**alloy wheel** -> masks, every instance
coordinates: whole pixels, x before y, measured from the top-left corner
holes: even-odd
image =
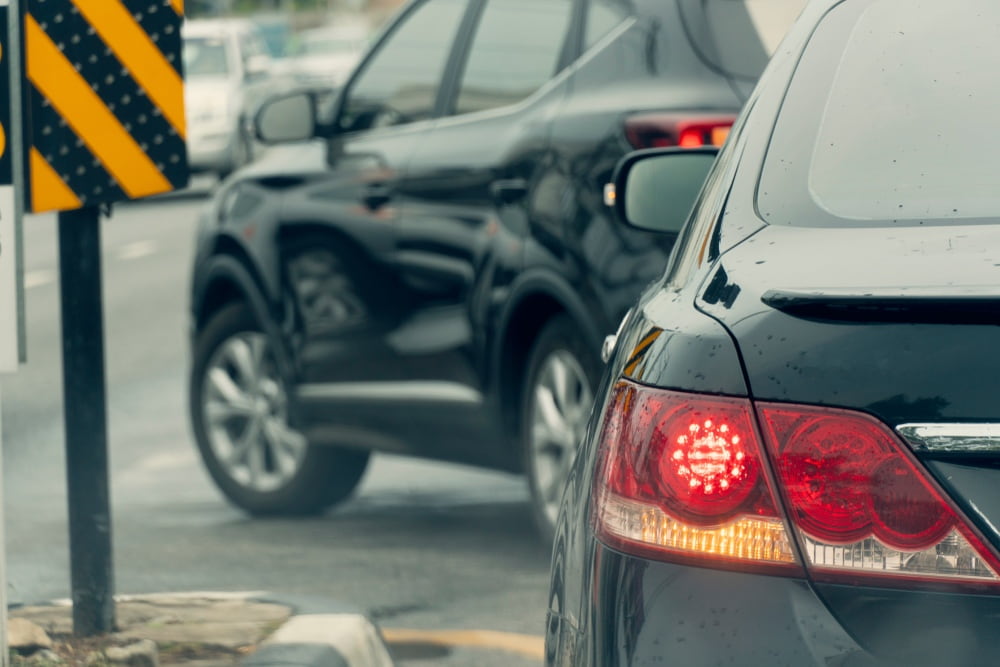
[[[307,441],[303,435],[289,426],[287,393],[270,353],[266,336],[259,332],[240,332],[224,340],[211,356],[203,377],[202,405],[203,419],[212,453],[225,473],[236,483],[249,490],[266,493],[282,488],[300,471],[307,449]]]

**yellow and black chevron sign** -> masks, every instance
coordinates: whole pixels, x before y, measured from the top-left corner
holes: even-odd
[[[184,0],[21,0],[24,59],[24,129],[28,211],[68,210],[157,194],[185,186],[188,180],[183,92],[181,26]]]

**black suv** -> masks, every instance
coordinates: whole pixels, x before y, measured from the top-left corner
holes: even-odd
[[[318,512],[347,497],[360,481],[372,449],[526,472],[542,532],[552,528],[567,470],[586,422],[600,366],[599,349],[642,288],[661,273],[678,231],[640,232],[614,224],[603,190],[619,157],[638,147],[720,145],[784,29],[795,18],[795,3],[746,0],[414,0],[389,25],[333,102],[315,92],[293,92],[264,105],[255,123],[260,140],[284,144],[221,186],[200,227],[193,281],[193,358],[189,402],[196,440],[212,477],[232,501],[252,514]]]

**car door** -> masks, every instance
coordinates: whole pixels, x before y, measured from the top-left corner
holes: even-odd
[[[433,342],[409,356],[409,363],[425,378],[461,389],[461,395],[478,396],[480,402],[488,402],[487,351],[490,347],[489,312],[503,302],[508,287],[522,264],[523,240],[527,233],[527,196],[546,151],[548,129],[553,112],[566,90],[556,76],[566,64],[565,50],[574,16],[574,0],[485,0],[477,4],[477,20],[461,58],[454,63],[454,78],[447,85],[446,116],[438,120],[429,135],[415,150],[408,167],[405,207],[396,231],[394,259],[410,293],[415,329],[428,333],[414,338]]]
[[[387,258],[403,204],[400,185],[407,180],[407,163],[440,112],[441,85],[454,43],[466,18],[470,0],[416,0],[404,10],[352,76],[324,120],[335,127],[326,147],[324,172],[302,186],[283,205],[281,238],[284,272],[297,307],[300,332],[295,338],[295,356],[300,372],[299,397],[309,421],[343,424],[350,421],[373,422],[355,402],[374,396],[380,400],[407,378],[407,370],[393,347],[401,298]]]

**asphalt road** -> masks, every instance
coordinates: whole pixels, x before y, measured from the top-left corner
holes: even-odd
[[[526,487],[520,478],[462,467],[377,456],[356,498],[322,517],[305,520],[251,520],[228,505],[207,478],[196,455],[186,415],[185,377],[188,365],[186,304],[195,217],[206,198],[201,194],[118,206],[112,219],[103,223],[105,314],[116,592],[125,593],[198,590],[257,590],[328,597],[366,609],[386,628],[436,630],[476,629],[542,635],[549,559],[532,532]],[[8,591],[11,602],[36,602],[70,595],[62,414],[58,271],[54,216],[41,216],[25,221],[28,363],[15,375],[0,377]],[[460,648],[426,653],[403,664],[531,665],[539,663],[509,654]]]

